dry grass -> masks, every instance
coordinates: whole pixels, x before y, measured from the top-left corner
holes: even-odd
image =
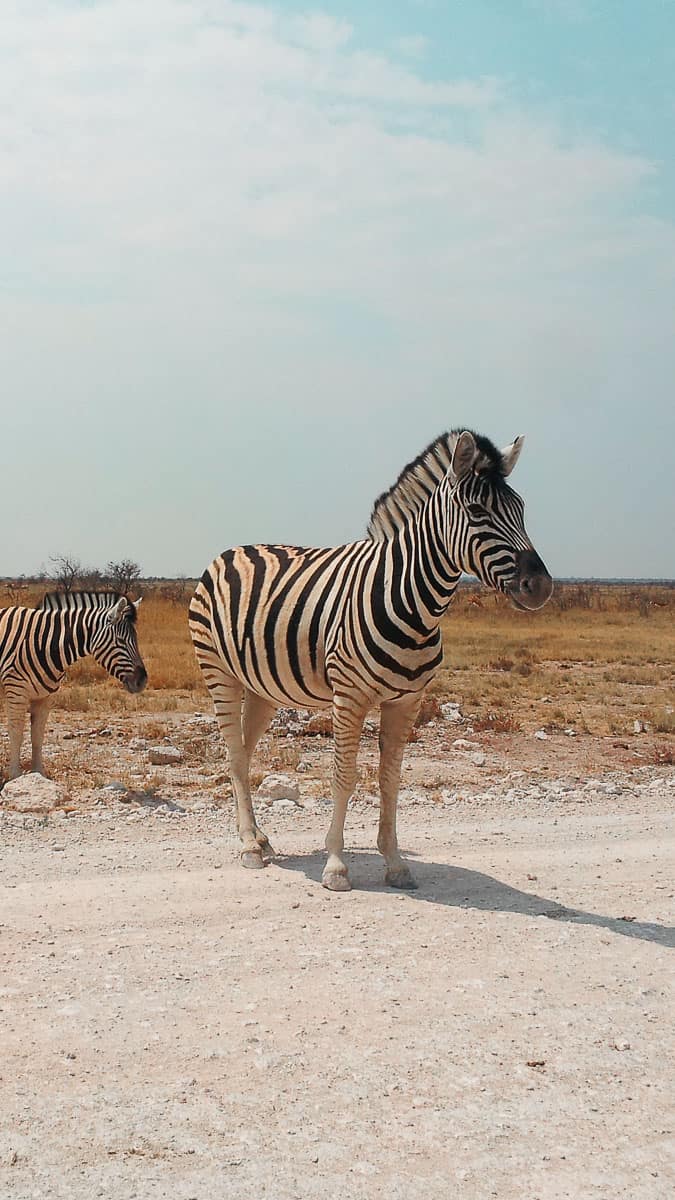
[[[647,723],[667,740],[675,731],[675,588],[583,586],[558,588],[552,602],[538,614],[516,612],[501,598],[481,593],[482,608],[470,603],[471,592],[460,591],[444,622],[445,664],[433,683],[418,725],[437,718],[441,701],[456,699],[478,728],[497,732],[573,726],[579,732],[626,734],[632,732],[634,719]],[[149,674],[148,689],[138,697],[129,696],[90,659],[75,665],[56,697],[56,707],[93,714],[210,710],[210,702],[195,660],[187,627],[188,595],[175,597],[159,588],[146,587],[139,615],[139,641]],[[43,592],[38,587],[20,596],[0,591],[0,603],[37,603]]]
[[[569,727],[597,734],[632,732],[634,719],[647,723],[657,732],[672,733],[675,728],[675,589],[648,586],[626,588],[588,585],[559,588],[552,602],[538,613],[528,614],[515,611],[500,597],[484,596],[482,609],[471,605],[468,593],[460,593],[444,622],[445,663],[431,687],[432,695],[459,701],[464,711],[476,717],[476,728],[518,729]]]

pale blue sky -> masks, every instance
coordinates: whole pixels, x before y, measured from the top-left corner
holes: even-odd
[[[95,565],[128,555],[153,574],[198,573],[226,546],[250,540],[329,544],[362,536],[373,499],[423,446],[445,428],[466,424],[503,445],[524,432],[527,444],[512,481],[525,497],[529,530],[553,575],[675,576],[675,471],[675,2],[665,0],[486,0],[257,5],[219,0],[6,0],[0,30],[0,393],[4,434],[0,446],[5,518],[0,535],[0,575],[35,571],[55,553],[69,553]]]

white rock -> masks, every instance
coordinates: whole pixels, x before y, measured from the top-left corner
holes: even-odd
[[[148,752],[149,762],[153,765],[172,765],[182,761],[183,757],[182,751],[175,747],[168,745],[151,746]]]
[[[480,767],[484,766],[486,762],[486,756],[484,752],[480,751],[473,753],[469,756],[472,763],[477,766]]]
[[[460,750],[472,750],[478,748],[478,743],[470,741],[464,738],[458,738],[453,741],[452,745],[453,749]]]
[[[441,710],[444,720],[451,722],[457,722],[462,720],[462,715],[460,709],[459,704],[455,702],[447,702],[441,705]]]
[[[283,774],[270,774],[263,779],[258,790],[258,795],[273,801],[280,800],[298,801],[300,797],[300,790],[298,784],[288,776]]]
[[[67,802],[68,794],[61,785],[37,773],[31,772],[6,783],[0,795],[0,801],[3,806],[19,812],[47,812]]]
[[[534,737],[539,740],[548,740],[548,735],[545,730],[541,729],[534,732]]]

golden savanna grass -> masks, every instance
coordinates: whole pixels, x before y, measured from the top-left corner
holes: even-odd
[[[461,589],[444,622],[445,663],[430,688],[431,701],[457,700],[478,728],[504,732],[573,727],[577,732],[625,734],[632,731],[635,719],[647,723],[656,733],[667,735],[675,731],[675,588],[654,586],[559,585],[551,603],[536,614],[517,612],[502,597]],[[187,627],[187,609],[191,588],[146,585],[139,615],[139,641],[150,679],[146,691],[138,697],[129,696],[90,659],[76,664],[56,698],[56,707],[89,713],[209,710],[210,703],[195,660]],[[15,589],[0,590],[0,604],[40,602],[42,588],[28,588],[18,597]]]

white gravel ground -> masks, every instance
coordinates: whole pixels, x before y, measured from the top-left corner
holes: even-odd
[[[421,887],[405,895],[382,887],[382,864],[373,851],[377,811],[366,802],[354,805],[348,824],[353,893],[330,895],[319,884],[327,810],[320,800],[304,810],[272,806],[262,820],[282,856],[263,873],[240,869],[229,811],[201,809],[182,814],[144,804],[132,811],[113,794],[96,812],[44,818],[7,814],[0,819],[3,854],[0,923],[0,1196],[20,1200],[274,1198],[278,1200],[449,1200],[618,1200],[671,1200],[675,1192],[674,929],[675,774],[656,770],[608,790],[579,783],[565,792],[490,783],[481,797],[401,804],[402,841]]]

